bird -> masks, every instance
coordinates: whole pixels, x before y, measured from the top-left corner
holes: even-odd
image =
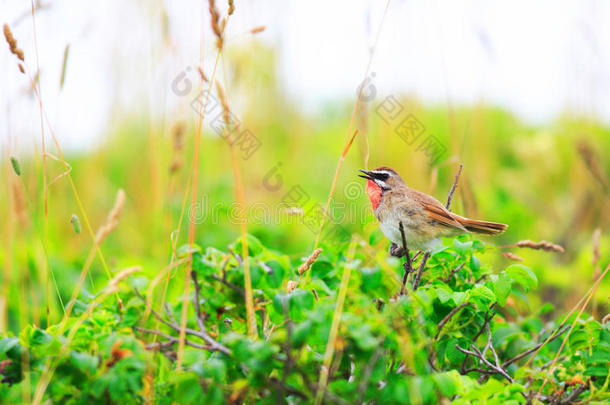
[[[507,229],[508,225],[500,223],[470,219],[451,212],[440,202],[432,196],[409,187],[395,170],[386,166],[382,166],[370,171],[360,170],[363,174],[358,176],[367,180],[365,189],[382,232],[392,243],[390,249],[390,256],[402,257],[405,253],[403,247],[400,223],[402,223],[407,249],[427,252],[431,252],[441,245],[441,237],[452,237],[467,233],[475,233],[487,235],[494,235],[502,233]]]

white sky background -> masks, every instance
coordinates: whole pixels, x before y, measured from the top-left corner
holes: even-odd
[[[373,61],[374,82],[381,97],[391,94],[410,94],[429,104],[473,104],[482,102],[507,108],[528,122],[541,125],[568,111],[593,117],[610,124],[610,3],[602,1],[519,1],[391,0]],[[116,0],[91,1],[77,0],[46,0],[50,7],[38,12],[36,20],[42,94],[48,117],[63,147],[84,149],[103,139],[113,121],[128,113],[174,114],[185,101],[171,93],[170,82],[185,66],[198,65],[201,33],[205,40],[204,64],[208,73],[214,53],[206,1]],[[385,0],[247,0],[236,0],[236,12],[228,25],[228,48],[248,43],[252,39],[247,30],[264,24],[267,29],[256,38],[276,49],[281,87],[298,107],[313,114],[332,101],[354,101],[357,85],[362,81],[372,45],[386,4]],[[32,150],[40,139],[40,118],[37,102],[28,92],[28,80],[17,71],[16,61],[2,38],[0,54],[0,148]],[[31,76],[37,70],[28,0],[0,0],[0,23],[8,22],[26,56],[26,64]],[[171,45],[161,45],[160,6],[167,8]],[[71,44],[65,86],[61,92],[59,86],[64,47]],[[220,11],[226,13],[226,0],[216,0]]]

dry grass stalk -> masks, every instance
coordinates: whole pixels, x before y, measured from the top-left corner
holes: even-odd
[[[326,215],[329,211],[330,206],[335,189],[339,174],[344,160],[351,147],[355,138],[358,133],[358,129],[356,129],[351,137],[346,138],[344,146],[343,151],[339,159],[333,179],[331,184],[331,188],[329,194],[323,213],[320,223],[320,225],[314,244],[314,249],[317,248],[325,223]],[[350,123],[350,128],[351,130],[355,116],[356,110],[355,108],[352,117],[352,123]],[[360,98],[360,93],[356,102],[357,104]]]
[[[172,135],[173,156],[172,161],[169,168],[170,174],[173,174],[179,170],[183,165],[183,160],[180,152],[184,149],[184,141],[185,127],[184,123],[178,123],[174,128]]]
[[[65,81],[66,72],[67,64],[69,53],[70,46],[71,45],[67,44],[64,50],[62,67],[60,79],[60,90],[63,89],[63,88]]]
[[[108,287],[111,288],[118,288],[119,283],[121,282],[134,273],[142,270],[140,266],[133,266],[122,270],[115,275],[108,283]]]
[[[322,251],[322,248],[318,248],[313,251],[313,253],[307,258],[306,262],[301,265],[298,269],[298,274],[301,275],[305,273],[306,271],[310,269],[310,268],[317,259]]]
[[[545,240],[539,242],[535,242],[530,240],[522,240],[524,241],[519,241],[515,244],[511,245],[506,245],[503,247],[510,247],[527,248],[537,250],[541,250],[549,252],[554,252],[563,253],[565,249],[561,246]]]
[[[215,0],[209,0],[209,10],[211,17],[211,26],[214,33],[217,39],[216,44],[219,51],[223,49],[223,35],[224,27],[227,21],[225,20],[220,21],[220,15],[217,8],[215,4]]]
[[[257,326],[255,317],[253,296],[248,254],[247,223],[245,216],[242,216],[240,223],[240,230],[242,242],[242,254],[244,270],[244,285],[248,332],[250,337],[257,337]],[[216,82],[219,97],[223,110],[223,118],[228,132],[227,137],[230,146],[236,198],[238,204],[245,208],[246,204],[244,188],[239,167],[238,158],[234,143],[231,138],[231,134],[236,135],[237,131],[236,127],[231,127],[230,114],[230,110],[226,96],[220,84]]]
[[[235,11],[234,0],[228,0],[228,15],[232,15],[234,12]]]
[[[259,26],[252,28],[250,31],[251,34],[256,34],[262,32],[266,29],[266,26]]]
[[[203,70],[199,65],[197,68],[197,70],[200,76],[202,81],[206,83],[210,82],[209,81],[205,74]]]
[[[592,264],[593,266],[597,266],[599,262],[601,255],[600,248],[601,228],[596,228],[593,234],[593,253]]]
[[[12,182],[13,193],[14,199],[14,205],[16,216],[22,229],[28,226],[29,222],[29,218],[27,214],[27,203],[26,199],[25,190],[21,187],[20,187],[18,182]]]
[[[593,281],[600,277],[601,271],[601,267],[599,266],[599,262],[601,255],[600,245],[601,233],[601,229],[597,228],[593,233],[593,243],[592,241],[593,251],[592,264],[594,268]],[[594,297],[592,307],[592,314],[595,319],[597,319],[598,311],[598,307],[597,302]]]
[[[524,259],[519,256],[510,252],[503,252],[502,255],[506,258],[510,260],[517,261],[524,261],[522,260]]]
[[[5,39],[9,46],[10,52],[16,56],[19,60],[24,61],[24,54],[23,50],[18,47],[17,42],[12,33],[8,24],[4,24],[3,28]]]
[[[317,390],[314,403],[317,405],[321,404],[324,398],[329,377],[329,371],[331,367],[332,360],[337,342],[340,323],[348,286],[351,274],[352,265],[351,263],[354,257],[356,245],[356,240],[353,236],[348,249],[347,261],[343,266],[343,272],[335,309],[332,321],[323,361],[320,373]]]
[[[221,103],[223,111],[223,119],[227,125],[227,127],[230,123],[230,108],[227,101],[226,96],[222,87],[218,81],[217,80],[216,85],[217,91],[219,99]]]
[[[608,192],[610,189],[610,184],[600,165],[590,144],[583,140],[577,144],[577,148],[585,164],[590,172],[593,176],[603,187],[604,191]]]
[[[179,235],[182,221],[186,208],[186,203],[190,186],[191,204],[192,208],[196,203],[197,199],[201,137],[203,118],[207,110],[211,88],[215,77],[221,53],[219,49],[217,53],[208,88],[208,95],[205,101],[200,107],[198,116],[191,170],[189,176],[189,184],[185,189],[185,193],[181,210],[180,219],[178,224],[177,235]],[[192,254],[189,254],[189,259],[185,274],[183,297],[183,303],[180,321],[180,328],[177,353],[176,358],[176,370],[180,371],[182,368],[182,361],[186,339],[187,313],[189,298],[192,264]],[[195,237],[195,222],[191,219],[189,222],[188,243],[192,249]],[[164,303],[169,284],[169,272],[166,281],[162,300]],[[174,261],[176,256],[175,243],[170,261],[170,268]]]
[[[120,215],[123,209],[125,202],[125,194],[123,190],[119,189],[116,196],[115,203],[107,218],[105,223],[99,228],[96,234],[96,242],[99,244],[118,226]]]
[[[556,364],[565,345],[568,340],[571,333],[577,323],[592,297],[594,297],[599,286],[601,282],[607,273],[610,268],[610,263],[604,271],[600,276],[595,282],[590,293],[581,307],[577,315],[564,338],[561,345],[558,350],[549,368],[549,374],[552,374],[555,370]],[[548,381],[548,377],[545,377],[545,379],[538,391],[539,396],[544,387]],[[566,321],[568,318],[566,316]]]
[[[364,86],[359,86],[360,88],[358,92],[346,134],[345,146],[336,168],[325,208],[324,213],[328,212],[338,177],[341,170],[342,164],[346,154],[358,131],[358,129],[352,132],[362,96]],[[365,72],[365,78],[369,74],[373,59],[374,53],[389,6],[391,0],[387,0],[383,15],[377,32],[373,47],[371,48],[369,60]],[[314,244],[314,249],[317,248],[325,222],[325,217],[323,214],[320,226]]]

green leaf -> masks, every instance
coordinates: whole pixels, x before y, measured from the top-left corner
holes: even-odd
[[[455,249],[457,253],[461,255],[465,255],[466,253],[471,251],[472,249],[473,242],[472,241],[466,242],[461,242],[457,239],[454,239],[453,242],[454,249]]]
[[[265,263],[268,267],[268,271],[266,275],[266,280],[268,285],[273,288],[279,288],[281,285],[285,275],[285,271],[282,265],[276,260],[273,260]]]
[[[217,265],[207,259],[199,253],[193,253],[193,262],[192,266],[194,271],[199,275],[206,277],[210,276],[211,274],[216,273],[217,269]]]
[[[443,287],[440,287],[435,289],[435,291],[439,299],[443,304],[448,302],[449,300],[453,299],[453,295],[452,291],[447,288]]]
[[[97,356],[93,356],[89,354],[85,353],[77,352],[72,352],[70,355],[70,362],[81,371],[88,374],[93,374],[98,366],[99,360]]]
[[[250,267],[251,283],[254,288],[260,288],[263,275],[264,271],[259,265],[256,264]]]
[[[480,306],[485,306],[490,304],[496,301],[496,296],[490,289],[483,285],[480,285],[469,291],[468,295],[472,299],[476,301]]]
[[[334,266],[330,262],[326,261],[315,261],[311,267],[311,271],[312,277],[324,279],[334,270]]]
[[[512,285],[512,280],[510,276],[505,272],[503,272],[498,275],[497,279],[493,283],[493,289],[499,304],[502,306],[506,305],[507,298],[510,294]]]
[[[264,251],[264,247],[260,241],[254,236],[248,233],[246,238],[248,246],[248,252],[250,257],[256,257]],[[243,248],[242,243],[243,238],[239,238],[235,243],[233,248],[237,254],[242,255]]]
[[[608,376],[608,366],[592,366],[594,367],[589,367],[585,370],[583,374],[586,375],[592,376],[603,377],[604,378]]]
[[[384,238],[384,236],[380,229],[375,229],[371,234],[369,237],[369,244],[372,245],[376,245],[380,240]]]
[[[459,373],[455,370],[451,370],[451,371],[443,373],[435,374],[432,377],[438,389],[445,397],[450,398],[457,394],[458,392],[460,377]]]
[[[0,340],[0,355],[3,354],[7,353],[9,351],[14,347],[18,345],[19,341],[19,339],[15,337],[11,338],[7,337]]]
[[[547,314],[551,312],[555,309],[554,305],[548,302],[547,302],[543,304],[538,311],[538,315],[543,315]]]
[[[454,339],[449,340],[446,350],[446,355],[448,359],[452,365],[458,365],[462,363],[466,355],[462,352],[457,349],[456,346],[461,344],[460,340],[454,338]]]
[[[201,253],[201,247],[194,243],[192,248],[190,248],[189,244],[185,244],[180,246],[177,250],[177,254],[179,258],[184,258],[188,257],[189,253],[193,254],[197,253]]]
[[[513,264],[505,270],[508,275],[517,283],[524,287],[528,292],[530,288],[536,287],[538,282],[536,276],[530,268],[520,264]]]
[[[371,268],[365,267],[360,269],[362,280],[361,287],[364,292],[372,291],[381,286],[382,280],[382,276],[381,272],[379,268]]]

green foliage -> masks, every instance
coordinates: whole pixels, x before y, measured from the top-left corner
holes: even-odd
[[[27,381],[32,391],[49,363],[55,371],[45,395],[54,403],[142,403],[148,399],[160,404],[224,403],[233,402],[278,403],[284,398],[290,403],[313,402],[329,337],[342,272],[349,261],[343,247],[328,245],[303,279],[296,270],[300,262],[266,248],[260,241],[249,235],[249,247],[258,336],[248,338],[243,293],[243,262],[239,240],[226,252],[212,248],[192,250],[194,284],[188,301],[186,346],[182,359],[182,369],[176,373],[177,341],[183,302],[179,296],[170,300],[166,308],[145,319],[145,304],[148,279],[134,278],[119,292],[124,306],[119,310],[110,296],[79,328],[71,341],[57,327],[24,329],[19,337],[7,336],[0,340],[0,396],[7,403],[20,400]],[[563,327],[557,322],[543,322],[539,317],[550,310],[548,306],[528,314],[516,303],[529,301],[525,292],[537,287],[536,275],[525,265],[513,265],[495,271],[477,259],[487,248],[480,242],[463,236],[431,255],[420,289],[397,297],[403,267],[398,260],[374,258],[357,249],[334,351],[325,403],[410,403],[435,404],[445,398],[459,404],[492,403],[524,403],[539,392],[538,403],[571,400],[605,401],[609,399],[610,327],[583,315],[576,323],[554,367],[550,368],[573,317],[566,319]],[[529,363],[532,351],[559,330],[559,336],[549,340]],[[188,257],[189,247],[179,248],[180,259]],[[288,280],[301,281],[296,288],[287,290]],[[174,270],[176,275],[183,274],[184,265]],[[484,362],[471,353],[482,353]],[[210,341],[222,349],[210,349]],[[91,304],[90,299],[82,302],[83,308]]]

